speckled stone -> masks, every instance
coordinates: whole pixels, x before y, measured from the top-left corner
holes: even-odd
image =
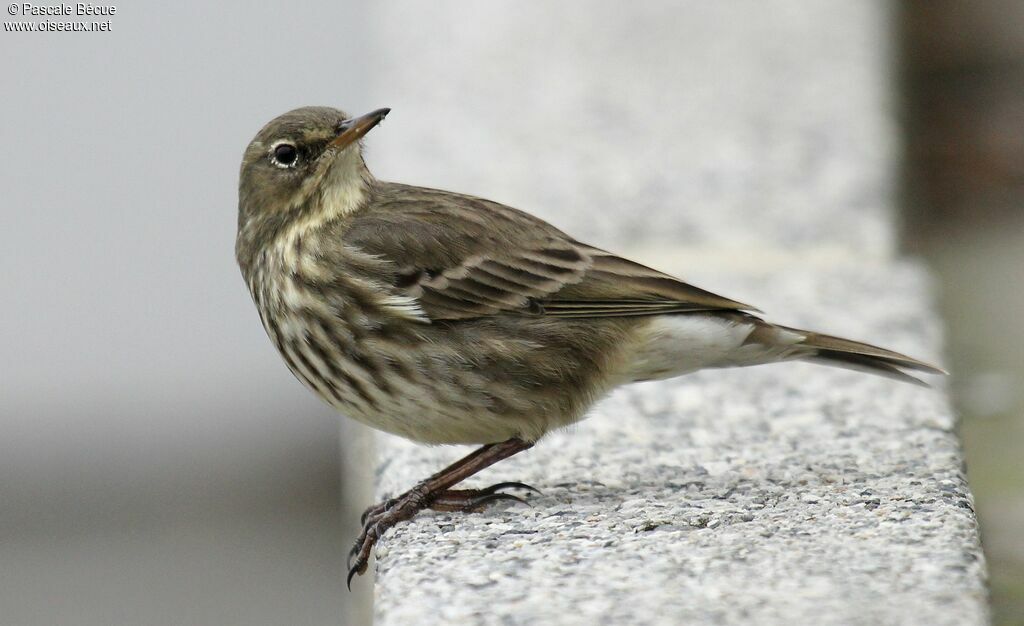
[[[428,512],[388,532],[378,550],[377,625],[422,624],[983,624],[987,620],[983,565],[972,498],[965,480],[953,414],[939,378],[937,389],[923,389],[863,374],[809,364],[795,363],[699,373],[671,381],[640,384],[621,389],[594,409],[589,419],[543,440],[536,448],[481,473],[469,485],[520,479],[544,491],[530,498],[531,506],[499,506],[476,516]],[[930,311],[926,275],[918,266],[904,265],[789,272],[782,276],[720,275],[719,284],[750,292],[772,285],[758,301],[766,311],[790,312],[786,321],[876,342],[936,360],[941,324]],[[421,447],[393,437],[380,436],[379,495],[394,494],[465,453],[467,449]]]

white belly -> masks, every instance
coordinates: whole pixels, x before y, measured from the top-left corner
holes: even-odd
[[[800,335],[783,331],[777,333],[777,342],[770,345],[747,341],[755,326],[751,323],[703,314],[680,314],[653,317],[638,333],[638,345],[628,373],[632,381],[669,378],[707,368],[753,365],[783,360],[792,353],[791,347],[803,339]]]

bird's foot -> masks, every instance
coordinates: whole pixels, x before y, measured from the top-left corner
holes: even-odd
[[[540,493],[537,489],[520,482],[503,482],[481,489],[448,489],[431,493],[425,484],[420,484],[398,497],[389,499],[367,509],[361,517],[362,530],[349,555],[349,570],[347,582],[350,589],[352,579],[366,571],[370,555],[374,546],[386,530],[400,522],[409,520],[420,511],[428,508],[448,512],[477,512],[498,501],[510,501],[529,505],[525,499],[502,491],[508,489],[521,489]]]
[[[507,489],[517,489],[541,493],[535,487],[519,482],[501,482],[482,489],[447,490],[438,494],[427,507],[436,511],[457,512],[477,512],[483,510],[489,504],[500,501],[510,501],[528,505],[527,501],[521,497],[502,492]]]

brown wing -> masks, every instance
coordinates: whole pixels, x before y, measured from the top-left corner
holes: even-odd
[[[346,242],[391,261],[397,270],[391,280],[396,288],[417,300],[432,320],[466,319],[505,313],[570,317],[636,316],[670,312],[752,309],[748,306],[692,286],[660,272],[574,240],[548,223],[515,209],[476,198],[441,191],[383,183],[370,206],[356,217],[345,234]]]

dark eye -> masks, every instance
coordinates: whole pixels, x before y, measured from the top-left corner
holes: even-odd
[[[272,154],[271,159],[273,163],[279,167],[286,168],[294,166],[299,158],[298,149],[294,144],[283,142],[275,146],[272,150]]]

